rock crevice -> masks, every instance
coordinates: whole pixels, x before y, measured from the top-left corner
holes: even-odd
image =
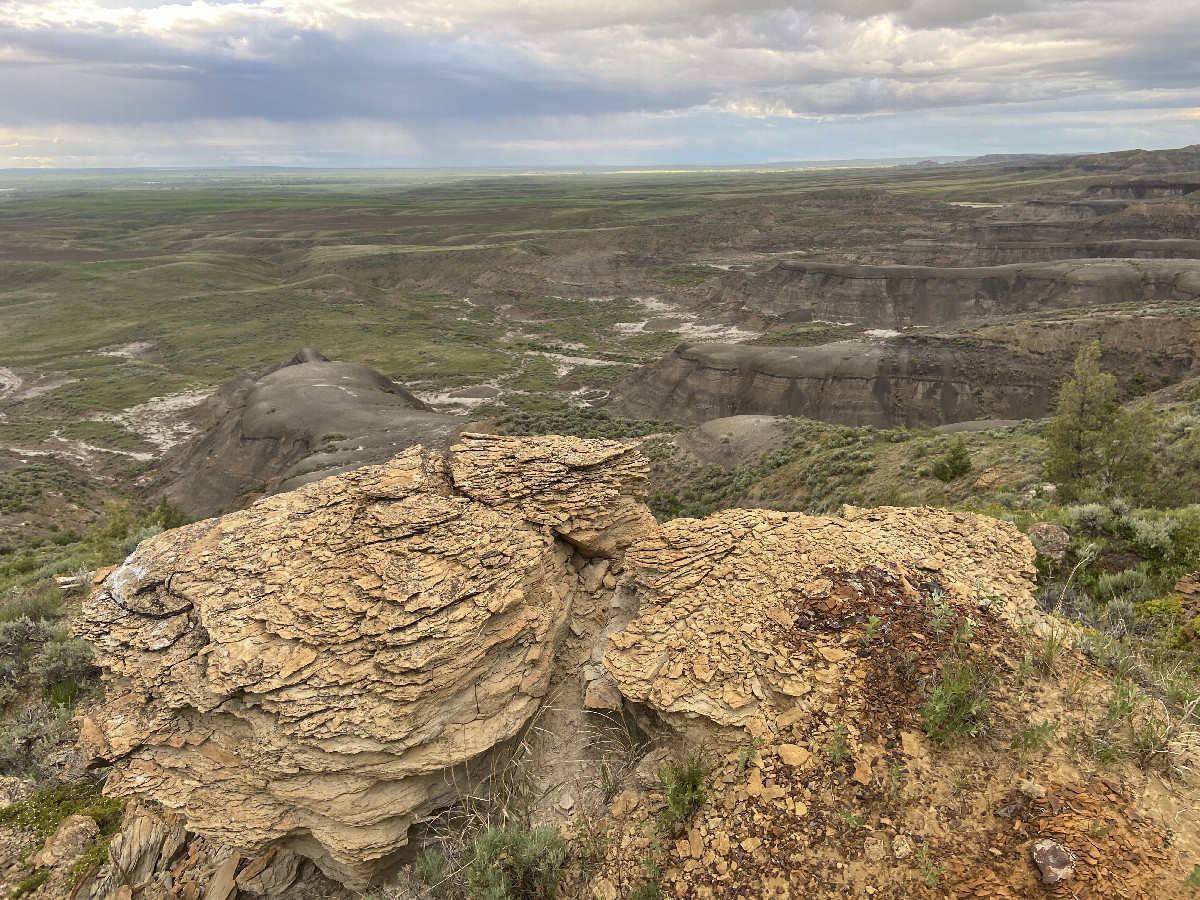
[[[325,874],[357,890],[377,879],[403,856],[412,829],[457,799],[542,712],[539,727],[557,753],[581,753],[586,709],[615,710],[630,702],[695,740],[745,739],[745,732],[790,741],[832,703],[850,704],[862,691],[838,699],[856,650],[847,642],[868,611],[898,630],[937,590],[997,636],[1031,609],[1032,545],[1010,525],[984,517],[926,509],[844,510],[840,519],[747,509],[656,525],[644,503],[648,464],[635,448],[618,442],[464,435],[445,457],[416,446],[388,463],[329,478],[148,540],[86,601],[84,634],[95,644],[108,681],[107,701],[82,723],[83,744],[95,762],[112,765],[106,792],[155,800],[232,859],[289,860],[275,880],[295,877],[295,854],[313,860]],[[237,881],[260,878],[250,865]]]
[[[618,443],[554,438],[525,441],[470,434],[444,458],[416,446],[383,465],[365,468],[259,501],[250,509],[178,529],[145,542],[88,601],[82,633],[94,643],[109,680],[107,704],[83,724],[83,736],[94,760],[116,764],[106,787],[111,794],[147,796],[187,815],[189,829],[250,854],[278,841],[314,858],[326,873],[354,886],[368,883],[405,844],[410,826],[449,802],[482,756],[519,733],[545,696],[559,643],[577,593],[606,590],[602,579],[582,578],[571,562],[577,549],[595,557],[617,554],[654,521],[644,506],[646,467],[639,454]]]

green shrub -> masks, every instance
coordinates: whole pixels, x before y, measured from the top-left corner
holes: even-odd
[[[922,719],[925,731],[930,739],[947,746],[955,745],[964,737],[978,735],[980,721],[991,706],[987,696],[994,677],[994,671],[991,661],[985,654],[969,652],[958,641],[941,662],[941,677],[922,708]]]
[[[1173,535],[1179,524],[1176,520],[1166,518],[1149,520],[1135,514],[1122,517],[1121,523],[1130,531],[1130,540],[1134,548],[1148,555],[1166,558],[1172,554],[1174,548]]]
[[[436,900],[442,900],[449,895],[449,858],[445,853],[439,850],[427,850],[417,857],[413,865],[413,874],[429,888],[430,895]]]
[[[71,714],[66,708],[55,709],[44,702],[22,709],[16,723],[0,728],[0,776],[29,776],[40,777],[42,773],[40,766],[48,753],[60,740],[69,723]]]
[[[669,762],[659,775],[667,805],[664,815],[667,824],[672,827],[687,820],[706,800],[704,785],[706,774],[702,749],[690,754],[682,765],[674,761]]]
[[[20,619],[41,620],[53,620],[61,614],[60,593],[51,585],[47,584],[26,588],[14,588],[8,600],[0,606],[0,623],[9,622]]]
[[[93,661],[94,654],[91,646],[86,640],[77,639],[61,642],[48,643],[31,663],[30,670],[37,678],[44,690],[48,690],[57,685],[69,682],[78,683],[96,673],[97,669]]]
[[[931,473],[940,480],[948,483],[964,476],[972,470],[972,464],[965,437],[961,435],[955,437],[944,455],[931,466]]]
[[[141,541],[158,533],[188,524],[192,519],[164,498],[152,509],[138,513],[128,501],[106,503],[103,517],[88,533],[84,542],[99,559],[101,564],[111,564],[120,562],[130,554]]]
[[[1174,619],[1180,619],[1183,614],[1182,598],[1178,595],[1150,600],[1135,605],[1136,616],[1140,619],[1159,617]]]
[[[1054,741],[1059,725],[1057,721],[1047,721],[1031,726],[1015,734],[1012,739],[1010,747],[1023,753],[1039,750],[1044,748]]]
[[[25,674],[29,667],[29,660],[35,656],[36,647],[52,642],[54,634],[46,622],[22,618],[16,620],[0,622],[0,680],[13,680]]]
[[[831,763],[835,765],[840,765],[849,757],[850,753],[846,740],[847,730],[845,724],[839,724],[833,728],[833,735],[827,750],[827,755]]]
[[[1122,598],[1134,603],[1140,603],[1153,599],[1156,591],[1151,579],[1143,572],[1133,569],[1118,572],[1102,574],[1097,583],[1097,589],[1101,598],[1107,600]]]
[[[1112,518],[1112,512],[1105,506],[1098,503],[1091,503],[1068,507],[1067,512],[1073,525],[1094,534],[1102,533]]]
[[[567,847],[557,828],[549,825],[531,829],[514,827],[494,828],[472,840],[464,855],[463,877],[470,900],[548,900],[554,896],[558,883],[560,871],[566,860]]]
[[[540,412],[519,411],[510,413],[502,418],[498,424],[498,430],[501,434],[520,436],[563,435],[587,438],[608,438],[612,439],[635,438],[657,433],[674,433],[684,430],[682,426],[669,422],[629,419],[617,416],[603,409],[565,407],[559,410]]]
[[[629,895],[629,900],[662,900],[663,895],[660,883],[656,881],[651,881],[642,884]],[[1200,865],[1196,868],[1200,871]]]

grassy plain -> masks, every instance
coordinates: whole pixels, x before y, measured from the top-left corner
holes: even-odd
[[[632,296],[653,295],[694,307],[706,281],[729,267],[798,251],[818,257],[859,241],[862,228],[900,239],[915,221],[970,221],[979,211],[945,206],[941,201],[992,201],[1034,191],[1074,195],[1098,180],[1048,171],[1005,174],[993,168],[898,167],[879,169],[559,173],[341,172],[270,170],[199,172],[0,173],[0,355],[0,366],[14,371],[26,389],[0,393],[0,443],[33,446],[64,426],[114,415],[153,397],[218,385],[239,373],[284,361],[302,346],[313,346],[331,358],[362,362],[419,389],[442,390],[486,381],[563,400],[569,391],[610,386],[618,369],[562,363],[551,368],[546,353],[621,365],[645,363],[680,340],[678,332],[617,329],[652,317]],[[88,428],[95,445],[126,450],[140,440],[114,423]],[[571,268],[564,259],[608,253],[607,261]]]

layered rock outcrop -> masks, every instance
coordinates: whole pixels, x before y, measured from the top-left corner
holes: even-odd
[[[876,613],[882,628],[901,632],[905,618],[924,622],[928,600],[936,589],[955,617],[968,612],[977,622],[1017,623],[1033,610],[1034,547],[1012,525],[986,517],[931,509],[886,508],[866,510],[846,506],[840,519],[760,510],[726,510],[703,521],[676,519],[633,546],[625,557],[626,569],[640,599],[640,615],[611,638],[603,663],[625,697],[648,704],[683,731],[696,719],[770,738],[806,733],[805,723],[836,698],[842,708],[870,695],[854,685],[865,677],[870,653],[860,653],[859,627]]]
[[[898,328],[940,325],[966,318],[1074,307],[1150,301],[1190,301],[1200,297],[1200,260],[1085,259],[971,268],[946,268],[922,266],[870,266],[785,260],[763,274],[726,279],[718,299],[730,305],[740,305],[756,314],[789,322],[819,320],[856,323],[875,328]],[[980,235],[979,240],[1006,241],[1069,240],[1071,236],[1058,233],[1062,226],[1021,225],[1020,235],[1010,231]],[[1041,226],[1056,230],[1053,235],[1030,231]]]
[[[1104,349],[1103,368],[1117,373],[1120,383],[1165,386],[1193,376],[1200,370],[1200,323],[1190,316],[1168,317],[1112,315],[998,326],[958,335],[899,335],[884,339],[836,342],[815,347],[786,347],[751,344],[688,344],[634,373],[614,390],[609,404],[616,412],[630,417],[664,419],[691,425],[731,415],[793,415],[846,425],[882,427],[949,424],[975,420],[1038,418],[1049,415],[1060,385],[1081,345],[1098,340]]]
[[[576,593],[603,588],[580,576],[572,558],[617,552],[654,524],[645,505],[646,465],[634,450],[613,442],[553,438],[525,440],[468,435],[444,457],[415,447],[387,462],[259,501],[252,508],[171,531],[143,543],[87,602],[82,633],[95,644],[109,683],[106,705],[83,723],[83,739],[94,759],[115,765],[106,788],[112,794],[148,797],[186,815],[189,829],[247,854],[275,844],[313,858],[326,873],[349,885],[364,886],[404,847],[411,826],[456,797],[489,751],[520,733],[544,697],[560,638]]]
[[[1047,416],[1054,398],[1054,385],[1044,361],[1026,354],[1018,355],[993,342],[964,339],[906,338],[889,341],[844,341],[813,347],[779,347],[743,344],[688,344],[634,373],[614,391],[609,405],[622,416],[664,419],[691,425],[731,415],[791,415],[848,425],[894,426],[937,425],[988,418],[1017,419]]]
[[[919,610],[933,585],[977,616],[997,623],[1028,611],[1033,547],[1010,525],[982,517],[932,510],[846,510],[843,519],[743,510],[656,526],[645,505],[646,462],[635,449],[617,442],[467,435],[444,456],[414,447],[382,466],[368,467],[260,501],[249,509],[168,532],[143,543],[87,602],[82,631],[95,645],[109,685],[106,703],[83,721],[82,739],[94,762],[113,765],[106,792],[154,799],[234,860],[280,853],[310,857],[326,874],[356,888],[367,885],[398,858],[414,826],[451,802],[527,724],[544,701],[571,613],[586,610],[599,634],[587,695],[644,704],[684,731],[693,723],[776,735],[835,685],[836,664],[853,656],[836,629],[805,631],[819,616],[858,620],[881,602]]]

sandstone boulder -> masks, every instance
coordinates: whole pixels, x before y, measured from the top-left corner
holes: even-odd
[[[519,733],[541,703],[572,602],[586,589],[606,590],[604,578],[581,577],[580,557],[617,553],[653,521],[643,504],[647,466],[638,453],[619,443],[560,438],[514,439],[469,434],[444,457],[416,447],[390,461],[259,501],[252,508],[165,533],[142,544],[87,602],[82,633],[95,644],[109,683],[106,706],[83,722],[83,739],[95,761],[113,764],[106,792],[150,798],[187,816],[188,828],[250,857],[275,846],[310,857],[329,875],[353,887],[367,884],[404,847],[411,826],[450,801],[481,767],[482,756]]]
[[[83,815],[69,815],[62,821],[43,847],[33,858],[32,863],[33,868],[48,867],[74,862],[88,849],[99,834],[99,829],[93,817]]]
[[[943,632],[969,616],[982,635],[990,619],[998,636],[1013,632],[1011,624],[1031,613],[1034,549],[1013,525],[982,516],[931,509],[845,507],[841,519],[759,510],[727,510],[703,520],[675,519],[633,545],[625,555],[625,567],[640,596],[640,615],[611,638],[603,663],[625,697],[649,705],[680,730],[709,734],[714,724],[744,740],[744,729],[769,739],[789,733],[807,735],[807,725],[835,697],[843,704],[871,694],[861,683],[870,676],[871,651],[856,638],[869,614],[879,617],[879,641],[897,642],[938,614]],[[984,610],[977,601],[982,595],[991,601]],[[929,611],[943,601],[945,612]]]

